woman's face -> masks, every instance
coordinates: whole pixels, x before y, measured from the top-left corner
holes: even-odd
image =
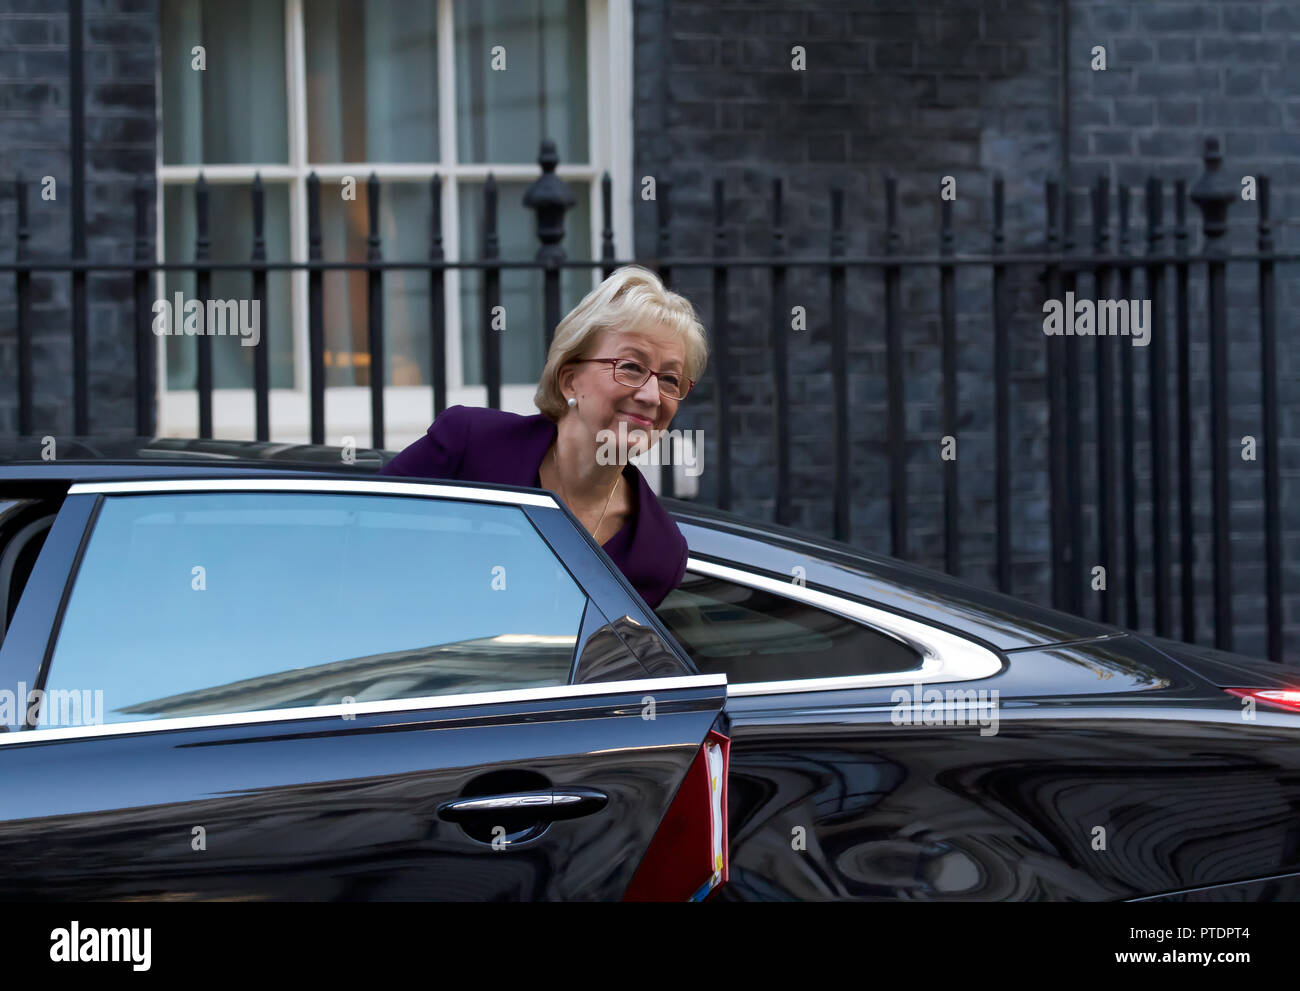
[[[578,415],[594,436],[607,429],[618,435],[620,422],[625,422],[630,453],[636,454],[648,449],[651,440],[646,431],[665,431],[677,411],[678,401],[660,394],[658,377],[652,375],[639,389],[615,381],[610,363],[584,362],[569,366],[572,370],[570,377],[560,378],[566,396],[575,396],[578,401],[577,409],[570,407],[565,416]],[[673,373],[684,379],[685,359],[683,343],[660,332],[605,330],[595,338],[586,357],[631,359],[652,370]]]

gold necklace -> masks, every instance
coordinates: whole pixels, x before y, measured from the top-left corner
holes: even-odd
[[[611,489],[603,510],[596,527],[592,534],[593,539],[599,544],[597,536],[608,509],[609,504],[621,478],[621,472]],[[566,504],[570,504],[561,479],[557,453],[558,437],[551,451],[556,472],[556,481],[560,484],[561,494]]]

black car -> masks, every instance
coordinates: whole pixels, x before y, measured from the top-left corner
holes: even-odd
[[[133,441],[65,443],[56,462],[16,447],[0,467],[0,723],[0,774],[0,897],[59,899],[487,899],[951,900],[1280,899],[1300,895],[1300,672],[1097,625],[845,546],[666,499],[692,550],[685,581],[652,613],[571,515],[546,492],[501,486],[372,477],[389,453],[234,442]]]

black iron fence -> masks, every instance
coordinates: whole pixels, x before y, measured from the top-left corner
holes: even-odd
[[[709,273],[709,305],[701,305],[710,331],[716,502],[727,509],[733,501],[729,373],[731,275],[741,269],[766,272],[770,283],[771,427],[776,522],[792,519],[787,273],[795,267],[824,274],[829,338],[832,533],[843,540],[851,534],[848,286],[851,280],[875,280],[883,288],[891,553],[908,558],[909,510],[903,321],[900,293],[904,270],[934,272],[942,356],[941,427],[944,436],[958,433],[957,271],[971,266],[990,273],[996,583],[1010,590],[1013,525],[1008,277],[1012,266],[1026,266],[1040,275],[1044,299],[1063,300],[1087,278],[1092,298],[1131,299],[1136,278],[1152,303],[1145,416],[1138,417],[1131,349],[1097,335],[1087,348],[1073,337],[1043,335],[1048,383],[1052,602],[1080,614],[1091,568],[1123,566],[1131,577],[1139,566],[1134,449],[1139,422],[1149,429],[1151,556],[1153,614],[1146,625],[1157,633],[1195,640],[1196,587],[1192,373],[1191,273],[1205,272],[1210,356],[1212,560],[1215,645],[1233,645],[1229,493],[1227,263],[1248,262],[1255,268],[1259,310],[1259,391],[1268,654],[1282,659],[1283,607],[1281,480],[1279,473],[1275,265],[1300,259],[1274,250],[1268,178],[1257,177],[1257,251],[1230,255],[1226,249],[1227,212],[1242,190],[1224,175],[1217,142],[1209,140],[1200,179],[1173,184],[1171,226],[1163,213],[1167,189],[1154,177],[1145,184],[1144,252],[1137,254],[1129,188],[1114,190],[1119,213],[1116,246],[1110,241],[1112,192],[1102,179],[1091,188],[1091,245],[1079,244],[1081,193],[1046,182],[1044,249],[1010,253],[1006,246],[1003,179],[992,179],[989,248],[983,253],[956,252],[952,200],[942,201],[937,254],[902,254],[897,179],[885,180],[883,254],[846,254],[843,191],[829,189],[830,225],[826,255],[788,254],[780,179],[772,182],[770,254],[743,258],[727,252],[724,185],[713,186],[713,253],[707,258],[674,254],[670,236],[671,188],[662,180],[657,190],[655,256],[643,261],[670,283],[687,268]],[[198,300],[209,298],[211,274],[219,269],[246,272],[252,297],[265,309],[268,271],[307,272],[310,418],[312,443],[325,442],[325,354],[322,279],[328,269],[367,273],[369,369],[384,369],[383,277],[398,268],[425,271],[429,280],[434,414],[447,404],[446,279],[452,269],[482,272],[482,371],[489,406],[500,407],[501,349],[489,315],[501,301],[501,271],[511,268],[542,271],[545,339],[548,346],[561,316],[561,269],[611,270],[626,262],[615,257],[609,175],[603,178],[599,259],[568,259],[562,246],[572,194],[556,173],[557,150],[547,141],[539,159],[542,171],[524,201],[536,214],[537,252],[532,259],[501,259],[497,231],[498,193],[491,176],[484,187],[482,257],[448,261],[443,247],[440,178],[430,176],[431,226],[427,258],[385,259],[378,226],[381,185],[372,174],[366,186],[369,228],[365,262],[328,260],[322,257],[321,186],[314,174],[307,182],[309,249],[307,260],[267,259],[264,232],[264,195],[260,179],[252,185],[253,234],[246,263],[210,260],[208,191],[201,175],[194,189],[197,232],[192,262],[158,261],[148,210],[153,178],[141,177],[135,188],[135,247],[133,260],[87,260],[84,231],[74,235],[73,257],[53,260],[28,257],[27,183],[16,180],[16,258],[0,267],[13,275],[16,294],[18,433],[32,434],[33,380],[30,320],[33,272],[69,273],[71,280],[72,399],[74,430],[85,435],[90,422],[85,279],[89,272],[131,272],[134,282],[136,431],[152,436],[158,399],[152,280],[158,271],[193,272]],[[944,564],[950,573],[960,571],[961,479],[956,459],[943,461]],[[264,325],[254,357],[256,437],[270,440],[268,339],[288,329]],[[196,336],[198,434],[212,436],[212,338]],[[1121,609],[1102,596],[1101,619],[1139,626],[1139,587],[1130,576]],[[1082,524],[1085,426],[1096,458],[1093,535]],[[383,374],[369,374],[372,444],[385,447]],[[1203,250],[1191,254],[1188,201],[1200,210]],[[1094,389],[1093,423],[1082,422],[1082,390]],[[1172,386],[1176,398],[1173,430],[1165,397]],[[1180,605],[1181,631],[1172,629],[1173,605]],[[661,489],[672,495],[672,473],[665,469]]]

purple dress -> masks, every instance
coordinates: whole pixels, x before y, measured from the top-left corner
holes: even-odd
[[[380,470],[379,475],[465,480],[541,488],[539,468],[558,431],[556,425],[541,413],[527,416],[492,409],[457,405],[446,409],[427,430],[426,435],[411,444]],[[634,510],[628,522],[601,546],[651,608],[655,608],[682,581],[687,561],[687,542],[635,465],[628,464],[623,471],[636,492]]]

